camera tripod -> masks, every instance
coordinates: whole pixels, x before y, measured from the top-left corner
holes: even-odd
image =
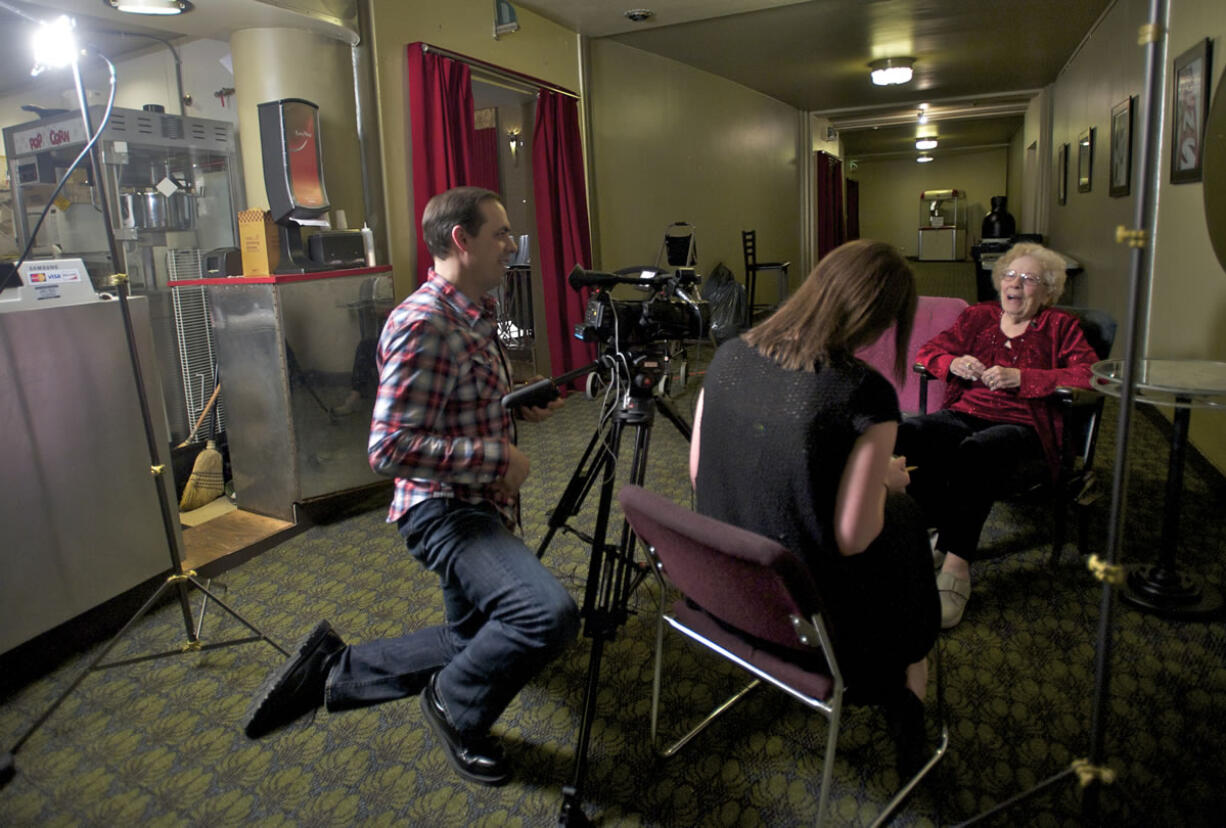
[[[622,436],[627,427],[633,429],[634,443],[629,482],[640,486],[644,482],[651,428],[657,407],[688,442],[692,432],[669,400],[655,395],[659,378],[652,369],[636,367],[614,412],[599,424],[549,520],[549,528],[536,553],[541,558],[558,529],[566,529],[590,545],[591,554],[581,613],[585,635],[592,639],[579,735],[570,783],[564,786],[559,826],[586,826],[592,824],[582,811],[582,797],[587,768],[587,753],[595,711],[601,661],[605,644],[615,638],[617,628],[626,622],[629,598],[649,571],[648,566],[634,563],[635,537],[624,519],[618,545],[605,545],[616,478],[616,468]],[[590,536],[569,526],[566,521],[577,515],[586,496],[598,481],[600,486],[596,520]]]

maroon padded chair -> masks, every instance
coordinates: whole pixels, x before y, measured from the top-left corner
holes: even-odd
[[[824,617],[819,592],[809,569],[797,554],[764,536],[703,516],[638,486],[627,485],[619,493],[619,502],[634,532],[644,544],[658,576],[682,594],[669,608],[662,600],[658,624],[651,713],[651,744],[665,757],[672,756],[735,703],[766,681],[829,719],[817,823],[823,825],[831,783],[845,688]],[[668,748],[658,747],[658,720],[665,624],[749,672],[754,678]],[[949,731],[943,726],[939,745],[923,767],[904,784],[873,824],[882,825],[947,751]]]
[[[921,395],[926,387],[914,373],[908,373],[901,385],[897,382],[893,373],[895,338],[895,327],[891,328],[874,343],[858,351],[856,356],[878,370],[893,384],[898,394],[900,409],[907,415],[940,408],[944,398],[943,387],[937,386],[927,389],[927,400],[922,400]],[[954,297],[919,296],[917,308],[907,352],[907,366],[914,364],[919,348],[935,336],[951,327],[957,318],[968,305],[963,299]]]

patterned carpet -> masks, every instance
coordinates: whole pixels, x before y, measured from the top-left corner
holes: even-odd
[[[248,644],[92,673],[17,754],[18,776],[0,794],[0,824],[18,826],[89,825],[543,826],[556,823],[562,785],[570,775],[590,645],[586,638],[516,699],[498,726],[516,770],[512,784],[496,790],[463,783],[453,774],[414,699],[334,715],[325,713],[255,743],[244,738],[238,723],[253,693],[281,657],[265,644]],[[1074,758],[1089,755],[1099,588],[1069,547],[1056,568],[1049,566],[1046,524],[1033,506],[1001,505],[995,509],[983,545],[1001,555],[975,566],[975,593],[962,626],[942,634],[952,741],[941,775],[924,783],[895,820],[896,825],[952,824],[972,817],[1068,768]],[[657,760],[646,744],[657,586],[649,579],[633,596],[633,615],[605,651],[584,801],[586,813],[605,826],[790,826],[814,823],[825,723],[776,692],[760,691],[672,760]],[[1221,825],[1226,804],[1226,766],[1221,745],[1226,717],[1226,639],[1221,622],[1173,623],[1117,604],[1105,731],[1108,761],[1119,777],[1101,796],[1105,825]],[[442,619],[436,581],[407,556],[379,501],[330,524],[316,526],[223,575],[230,604],[286,648],[322,616],[352,642],[386,636]],[[850,708],[845,718],[831,797],[834,824],[868,824],[899,782],[880,714],[872,708]],[[534,463],[524,500],[525,537],[535,545],[597,422],[598,404],[574,396],[553,421],[521,428],[521,443]],[[1166,439],[1150,418],[1135,418],[1125,561],[1154,560],[1166,469]],[[1180,562],[1220,589],[1224,543],[1221,482],[1191,463],[1187,477]],[[668,734],[737,685],[740,676],[672,637],[664,706]],[[86,649],[7,689],[0,701],[0,735],[9,746],[73,678],[93,650]],[[1071,776],[982,825],[1081,825],[1080,792]],[[646,485],[687,504],[686,443],[668,421],[658,417],[652,432]],[[169,603],[142,620],[116,650],[116,658],[172,649],[185,640],[182,615]],[[559,532],[544,558],[579,600],[587,574],[587,552],[579,538]],[[238,623],[213,607],[205,623],[205,638],[213,642],[242,633]],[[1109,486],[1115,409],[1110,409],[1098,457]],[[1093,544],[1102,552],[1110,492],[1096,506]],[[592,492],[574,525],[590,529],[597,496]],[[688,418],[693,388],[676,403]],[[627,439],[619,473],[629,468]]]

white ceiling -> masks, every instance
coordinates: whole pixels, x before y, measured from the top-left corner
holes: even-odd
[[[952,115],[938,124],[942,150],[1005,144],[1022,122],[1020,114],[1035,91],[1053,82],[1091,27],[1114,0],[694,0],[512,0],[517,8],[534,12],[591,38],[607,37],[625,45],[663,55],[733,81],[802,110],[823,113],[836,122],[847,156],[913,152],[915,110],[922,101]],[[293,0],[294,7],[315,6],[311,20],[277,6],[291,0],[196,0],[196,10],[180,17],[160,19],[121,14],[108,9],[101,0],[0,1],[0,94],[9,94],[26,80],[28,23],[5,5],[42,19],[62,11],[75,15],[80,29],[227,39],[232,30],[254,26],[306,25],[334,37],[347,38],[350,30],[337,23],[356,8],[356,0]],[[867,63],[875,57],[915,56],[915,79],[905,86],[885,88],[870,85]],[[151,46],[148,38],[93,34],[100,48],[112,58]],[[630,21],[623,12],[644,6],[655,13],[643,22]]]

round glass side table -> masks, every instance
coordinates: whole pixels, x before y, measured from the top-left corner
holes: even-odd
[[[1139,361],[1136,372],[1134,402],[1173,408],[1173,422],[1161,534],[1161,547],[1158,563],[1129,567],[1127,583],[1120,597],[1127,603],[1162,616],[1186,619],[1202,618],[1218,613],[1224,605],[1220,591],[1197,576],[1179,569],[1176,560],[1179,532],[1180,512],[1190,416],[1192,408],[1226,408],[1226,362],[1199,360],[1151,360]],[[1123,360],[1105,360],[1092,366],[1092,386],[1105,394],[1120,397],[1124,367]]]

